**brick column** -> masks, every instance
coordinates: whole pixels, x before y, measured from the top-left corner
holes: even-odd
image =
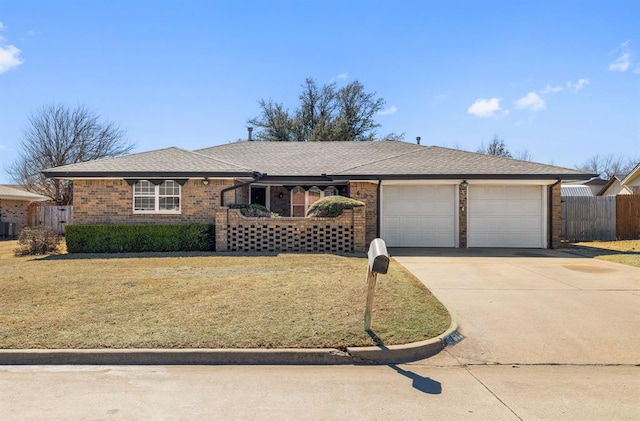
[[[467,248],[467,207],[468,186],[464,186],[460,185],[459,188],[459,248]]]
[[[224,207],[219,207],[215,209],[215,252],[228,251],[228,208]]]
[[[551,199],[552,203],[551,210],[550,214],[552,231],[551,236],[551,241],[550,247],[555,249],[562,246],[561,241],[562,230],[561,209],[561,184],[559,183],[551,188]]]
[[[358,207],[352,209],[353,219],[354,241],[354,253],[365,253],[367,245],[366,238],[367,225],[366,216],[366,207]]]

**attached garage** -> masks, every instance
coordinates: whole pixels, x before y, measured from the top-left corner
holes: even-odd
[[[473,184],[468,186],[468,238],[467,243],[468,247],[505,247],[542,248],[546,247],[545,211],[546,203],[544,186],[536,185],[479,185]]]
[[[381,205],[380,234],[389,247],[457,247],[456,212],[456,185],[389,185],[383,184],[381,191]]]

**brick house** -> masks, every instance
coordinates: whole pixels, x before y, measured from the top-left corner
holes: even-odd
[[[28,225],[28,211],[29,207],[32,202],[39,202],[52,200],[50,198],[37,194],[32,193],[25,190],[16,185],[0,185],[0,222],[16,223],[16,234],[24,227]],[[4,231],[0,229],[0,237],[2,237]]]
[[[594,175],[560,167],[433,146],[424,146],[397,141],[353,142],[275,142],[245,141],[189,151],[176,147],[48,169],[44,173],[47,177],[74,180],[74,222],[78,224],[122,224],[199,222],[219,225],[220,210],[232,203],[254,203],[263,205],[288,220],[301,220],[310,205],[322,197],[339,194],[364,202],[365,242],[381,236],[390,247],[519,247],[538,248],[557,247],[560,242],[560,181],[588,179]]]
[[[632,194],[640,194],[640,163],[638,163],[630,173],[619,183],[623,186],[632,192]]]

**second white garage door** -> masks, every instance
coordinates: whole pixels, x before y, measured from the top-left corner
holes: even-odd
[[[384,185],[382,191],[381,236],[389,247],[455,247],[456,227],[455,220],[456,216],[455,207],[455,185]]]
[[[493,186],[470,185],[468,189],[468,247],[511,247],[544,248],[543,190],[543,186]]]

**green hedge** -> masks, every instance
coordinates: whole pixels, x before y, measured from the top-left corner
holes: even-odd
[[[215,247],[215,234],[213,225],[201,224],[182,224],[178,225],[70,225],[66,227],[65,235],[68,253],[108,253],[151,252],[202,251],[213,251]]]
[[[363,202],[358,201],[354,199],[341,196],[328,196],[313,203],[309,208],[306,215],[308,217],[336,217],[342,214],[343,210],[348,209],[365,206]]]

